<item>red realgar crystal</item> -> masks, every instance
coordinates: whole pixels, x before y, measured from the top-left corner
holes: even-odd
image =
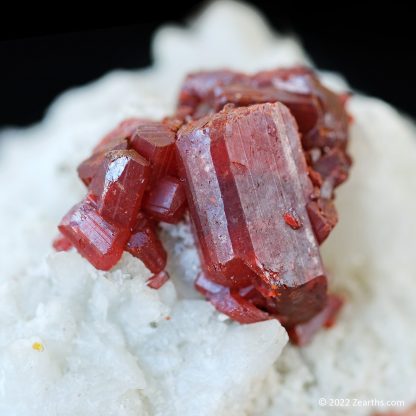
[[[148,161],[133,150],[119,150],[108,152],[98,172],[91,183],[89,189],[89,195],[97,204],[97,208],[100,215],[107,220],[113,221],[121,226],[129,228],[133,226],[136,220],[140,208],[143,195],[149,179],[150,170]]]
[[[324,327],[328,328],[334,325],[336,316],[340,310],[343,304],[343,300],[338,296],[329,294],[327,303],[323,310],[317,314],[307,322],[301,323],[289,328],[288,333],[291,340],[295,345],[303,346],[309,343],[315,334],[320,328]]]
[[[65,236],[61,234],[59,236],[55,238],[52,245],[54,249],[58,252],[63,251],[69,251],[73,246],[73,245],[69,239]]]
[[[126,246],[126,250],[134,256],[140,259],[151,272],[157,274],[164,270],[166,266],[167,254],[157,235],[156,231],[151,221],[143,214],[139,212],[138,220],[131,236]]]
[[[169,278],[165,271],[167,255],[156,233],[154,221],[179,222],[189,202],[191,220],[200,254],[202,271],[196,281],[196,287],[220,311],[243,324],[276,318],[288,329],[292,342],[304,345],[321,326],[329,326],[342,304],[338,297],[326,295],[327,283],[319,252],[319,244],[325,240],[337,222],[337,215],[333,201],[335,188],[347,179],[351,160],[346,150],[349,118],[345,110],[346,94],[339,95],[327,89],[309,68],[297,67],[260,72],[252,76],[227,70],[201,72],[189,75],[182,88],[176,114],[159,122],[136,118],[125,120],[103,138],[90,157],[78,166],[79,176],[89,188],[88,196],[65,216],[59,227],[65,239],[53,243],[57,250],[72,245],[97,268],[107,270],[118,261],[124,249],[140,259],[154,274],[148,281],[148,286],[157,289]]]
[[[129,141],[132,135],[138,126],[143,120],[135,118],[127,119],[122,122],[105,136],[94,149],[92,155],[81,163],[78,167],[78,175],[87,187],[90,184],[102,163],[105,157],[105,153],[112,150],[127,150],[129,147]]]
[[[306,209],[309,196],[313,190],[295,121],[287,108],[280,103],[251,106],[247,108],[227,109],[213,116],[185,125],[179,132],[177,142],[180,177],[185,181],[191,216],[198,238],[206,278],[234,290],[253,284],[264,297],[272,299],[274,313],[288,326],[308,320],[325,306],[326,298],[326,281],[317,243]],[[303,227],[296,229],[287,226],[283,216],[288,211],[295,211]]]
[[[144,157],[149,161],[152,169],[152,175],[149,187],[158,179],[166,175],[176,175],[175,150],[175,132],[170,129],[167,124],[147,120],[138,126],[131,140],[131,147]]]
[[[95,268],[102,270],[109,270],[117,263],[123,253],[124,247],[130,235],[129,230],[118,225],[110,221],[104,220],[99,214],[93,202],[87,199],[73,207],[63,219],[58,227],[62,234],[68,238],[82,256],[86,258]]]
[[[157,290],[161,288],[169,279],[169,275],[166,271],[162,271],[154,275],[147,280],[147,286],[148,286],[153,289]]]
[[[91,182],[97,173],[98,170],[104,161],[105,155],[104,153],[95,153],[85,160],[78,166],[77,170],[79,178],[81,179],[86,186],[89,186]]]
[[[231,71],[205,71],[189,75],[185,81],[180,94],[178,108],[196,119],[219,110],[228,103],[232,103],[238,106],[245,106],[260,103],[279,101],[287,105],[296,119],[303,137],[303,143],[306,149],[338,146],[345,149],[348,135],[348,116],[344,109],[345,95],[340,96],[324,87],[311,69],[303,67],[293,67],[260,72],[251,76]]]
[[[176,178],[169,176],[165,176],[155,183],[152,189],[149,191],[147,196],[143,203],[143,210],[153,218],[160,221],[174,224],[179,222],[183,215],[186,207],[186,198],[185,191],[181,182]]]
[[[241,323],[253,323],[265,320],[271,319],[271,316],[266,312],[257,307],[250,301],[245,299],[237,289],[232,289],[219,285],[208,279],[207,279],[202,272],[197,278],[195,283],[197,290],[207,298],[214,306],[217,310],[225,314],[231,318]]]
[[[294,67],[260,72],[251,76],[231,71],[206,71],[189,75],[183,85],[179,99],[178,114],[186,118],[197,119],[220,110],[226,105],[247,106],[254,104],[280,101],[288,107],[298,124],[307,161],[310,166],[310,175],[319,175],[320,186],[315,184],[314,194],[319,206],[312,206],[311,210],[316,214],[314,218],[318,217],[316,225],[311,217],[313,227],[317,230],[319,242],[323,242],[337,222],[336,210],[333,206],[333,189],[347,179],[351,161],[346,151],[349,117],[345,110],[346,94],[337,95],[322,85],[312,70],[302,67]]]

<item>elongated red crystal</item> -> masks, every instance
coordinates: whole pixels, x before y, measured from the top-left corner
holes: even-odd
[[[283,317],[288,324],[305,321],[322,309],[326,300],[326,281],[320,257],[318,244],[314,235],[306,207],[309,195],[313,190],[295,121],[287,108],[280,103],[256,105],[228,110],[184,126],[179,132],[177,141],[179,172],[186,185],[190,212],[197,234],[206,277],[219,284],[233,288],[242,288],[253,282],[262,296],[273,299],[275,312]],[[293,229],[286,224],[282,214],[294,209],[303,225],[298,229]]]
[[[96,175],[90,185],[89,190],[90,197],[96,200],[99,214],[107,220],[116,222],[124,227],[130,227],[134,225],[141,205],[142,198],[148,182],[150,173],[149,162],[133,150],[117,150],[106,153],[105,159]]]
[[[147,286],[148,286],[153,289],[157,290],[161,288],[169,279],[169,275],[166,271],[162,271],[150,277],[147,281]]]
[[[139,213],[137,222],[125,249],[134,256],[140,259],[151,272],[157,274],[163,271],[166,268],[167,254],[157,235],[156,231],[151,221],[143,214]]]
[[[143,210],[154,219],[173,224],[179,222],[183,215],[186,207],[186,198],[185,191],[181,182],[176,178],[169,176],[165,176],[155,183],[153,187],[149,192],[143,203]]]
[[[288,329],[288,332],[291,342],[299,346],[303,346],[309,343],[318,330],[324,327],[328,328],[334,325],[336,317],[343,304],[343,299],[336,295],[329,295],[326,306],[321,311],[308,321],[303,323],[298,324]]]
[[[152,171],[149,187],[158,179],[166,175],[176,175],[175,148],[175,132],[170,129],[168,125],[160,122],[146,120],[141,123],[135,131],[130,143],[132,148],[149,161]]]
[[[102,270],[109,270],[117,263],[121,256],[125,245],[130,235],[129,230],[113,222],[103,219],[99,214],[92,201],[86,199],[72,208],[62,220],[58,228],[65,237],[67,237],[81,255],[87,259],[95,268]]]

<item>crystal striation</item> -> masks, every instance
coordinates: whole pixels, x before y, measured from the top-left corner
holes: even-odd
[[[326,299],[326,280],[315,235],[307,213],[308,196],[313,190],[295,121],[287,108],[280,103],[271,104],[267,103],[244,108],[226,109],[215,115],[187,124],[179,130],[177,142],[179,173],[185,184],[191,216],[198,239],[204,271],[208,279],[231,289],[237,289],[253,284],[261,295],[271,300],[274,313],[280,316],[282,321],[289,325],[307,320],[324,307]],[[296,212],[296,216],[302,227],[289,227],[283,216],[288,212]]]
[[[125,227],[129,227],[133,226],[140,208],[142,199],[150,176],[149,162],[133,150],[117,150],[106,153],[105,158],[97,173],[89,187],[89,197],[96,201],[99,214],[108,220],[113,221]]]

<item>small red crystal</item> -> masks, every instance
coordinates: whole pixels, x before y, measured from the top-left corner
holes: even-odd
[[[151,272],[157,274],[164,270],[166,266],[167,254],[157,235],[156,231],[151,221],[143,214],[139,213],[137,224],[135,226],[132,234],[127,244],[125,249],[134,256],[140,259]]]
[[[313,164],[313,169],[320,174],[323,179],[330,180],[334,188],[338,186],[344,182],[348,178],[349,170],[351,163],[351,158],[344,152],[338,148],[334,148],[329,150]]]
[[[69,239],[65,236],[61,234],[59,236],[55,238],[52,245],[54,249],[58,252],[65,251],[69,251],[73,246],[73,245]]]
[[[166,271],[162,271],[154,275],[147,280],[147,285],[151,288],[156,290],[161,288],[169,279],[169,275]]]
[[[149,164],[143,157],[133,150],[118,150],[108,152],[98,172],[91,183],[89,189],[89,193],[90,197],[97,201],[97,208],[100,215],[107,220],[113,221],[125,227],[131,227],[136,220],[140,207],[143,195],[148,182],[150,173]]]
[[[307,209],[310,220],[316,237],[319,244],[326,240],[330,233],[337,223],[338,217],[335,207],[332,201],[327,199],[320,198],[316,201],[310,201],[307,205]]]
[[[288,329],[288,332],[291,342],[299,346],[303,346],[309,343],[315,334],[320,328],[324,327],[328,328],[334,325],[336,317],[343,304],[343,299],[336,295],[329,295],[327,299],[327,303],[323,310],[314,316],[313,318],[306,322],[298,324]]]
[[[165,175],[176,175],[175,148],[175,132],[170,129],[168,125],[160,122],[151,121],[145,120],[137,128],[131,140],[131,147],[148,160],[152,169],[149,187],[157,180]]]
[[[129,230],[103,218],[99,215],[93,202],[87,199],[76,205],[70,210],[62,220],[58,228],[65,237],[67,237],[81,255],[87,259],[95,268],[102,270],[109,270],[117,263],[121,256],[125,245],[130,235]]]
[[[191,217],[196,231],[206,278],[231,289],[237,289],[253,284],[262,296],[272,299],[273,312],[281,316],[288,325],[307,320],[322,309],[326,300],[326,281],[318,247],[306,209],[309,196],[313,190],[295,121],[285,106],[277,103],[256,105],[223,111],[213,116],[185,125],[179,132],[177,141],[179,172],[186,185]],[[294,210],[303,226],[296,230],[291,229],[277,212],[285,212],[290,209]],[[233,300],[239,296],[231,292]]]
[[[105,158],[105,153],[112,150],[127,150],[129,147],[129,140],[137,127],[142,121],[141,119],[131,118],[133,119],[127,119],[122,122],[114,129],[105,136],[94,149],[92,155],[81,163],[78,167],[78,175],[87,187],[88,187]]]
[[[348,115],[344,108],[345,102],[344,96],[336,94],[325,87],[319,80],[315,73],[311,69],[304,67],[295,67],[293,68],[281,68],[268,71],[263,71],[256,74],[252,77],[253,84],[259,87],[272,87],[280,91],[284,91],[302,95],[308,97],[317,101],[320,110],[318,118],[315,125],[309,130],[302,127],[304,123],[304,115],[308,116],[307,114],[297,113],[293,112],[303,134],[302,142],[306,150],[312,148],[338,147],[345,149],[347,143],[348,133]]]
[[[296,230],[299,229],[302,225],[302,224],[298,216],[294,210],[292,209],[290,209],[283,214],[283,217],[287,225],[288,224],[292,229]]]
[[[156,182],[153,187],[149,192],[143,203],[143,210],[153,218],[165,222],[174,224],[180,221],[184,213],[186,206],[186,195],[182,183],[176,178],[169,176],[165,176]]]
[[[79,178],[83,181],[86,186],[89,186],[92,180],[95,176],[105,157],[105,153],[95,153],[85,160],[78,166],[77,170]]]
[[[270,319],[272,318],[268,313],[259,309],[249,301],[242,297],[238,290],[219,285],[206,278],[202,272],[195,281],[195,288],[208,299],[218,311],[224,313],[232,319],[241,323],[253,323]]]

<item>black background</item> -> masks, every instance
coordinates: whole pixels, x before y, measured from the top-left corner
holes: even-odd
[[[146,11],[142,13],[125,12],[122,18],[113,17],[110,21],[98,20],[88,21],[83,24],[65,23],[61,20],[33,26],[19,25],[2,26],[0,34],[0,125],[25,125],[41,119],[47,106],[57,94],[69,87],[84,84],[115,68],[136,68],[150,65],[151,59],[149,47],[152,33],[163,23],[174,22],[182,24],[201,7],[201,3],[175,3],[173,10],[167,10],[160,1],[146,4]],[[415,86],[416,65],[413,56],[416,50],[412,12],[398,4],[391,4],[385,8],[378,3],[377,7],[365,9],[363,4],[359,7],[350,3],[332,2],[330,6],[309,2],[307,8],[299,2],[258,1],[253,3],[264,14],[276,30],[298,34],[309,54],[320,68],[339,71],[344,74],[353,87],[364,92],[384,99],[411,115],[416,117]]]

